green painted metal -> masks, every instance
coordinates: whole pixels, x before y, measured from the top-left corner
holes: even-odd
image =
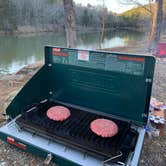
[[[14,138],[15,141],[23,144],[26,145],[26,150],[19,149],[23,151],[24,151],[37,155],[41,157],[46,158],[49,153],[50,152],[48,152],[43,149],[41,149],[34,145],[32,145],[28,143],[16,138],[12,136],[11,137]],[[74,163],[73,162],[66,159],[62,156],[60,156],[52,155],[53,159],[52,157],[52,161],[56,163],[59,166],[79,166],[78,164]],[[0,139],[6,142],[7,142],[7,138],[8,136],[10,137],[10,135],[7,135],[1,132],[0,133]]]
[[[133,55],[121,53],[106,52],[90,50],[80,50],[47,46],[45,49],[45,64],[42,68],[24,87],[8,107],[7,114],[13,118],[20,113],[23,108],[28,104],[34,103],[47,98],[51,98],[79,106],[87,107],[96,111],[99,113],[103,113],[116,116],[120,118],[124,118],[138,124],[143,125],[147,123],[147,119],[152,85],[154,71],[155,61],[154,57],[150,56]]]

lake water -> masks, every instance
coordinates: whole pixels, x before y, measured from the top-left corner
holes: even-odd
[[[23,36],[24,35],[18,36],[0,36],[0,73],[13,73],[17,71],[28,64],[34,63],[34,62],[39,60],[43,60],[44,56],[44,46],[47,45],[51,45],[64,46],[66,45],[65,38],[65,34],[61,33],[43,33],[41,34],[35,34]],[[143,36],[143,34],[137,32],[121,31],[119,32],[109,32],[105,33],[104,39],[100,46],[103,48],[110,48],[124,46],[128,44],[128,42],[136,40],[142,40]],[[95,49],[99,48],[99,34],[100,33],[96,32],[94,33],[78,34],[78,41],[77,48],[91,49]]]

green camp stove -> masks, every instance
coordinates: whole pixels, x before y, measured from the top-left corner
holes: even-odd
[[[42,67],[21,90],[7,108],[6,113],[9,118],[9,122],[0,128],[0,138],[12,145],[24,151],[30,152],[43,157],[48,165],[51,160],[60,166],[74,166],[78,165],[89,166],[114,166],[127,165],[136,166],[139,161],[145,133],[145,127],[147,123],[152,84],[154,71],[155,61],[154,57],[150,56],[119,53],[92,50],[72,49],[59,47],[45,46],[45,63]],[[90,123],[96,119],[106,119],[114,121],[118,127],[118,133],[112,137],[104,138],[93,133],[90,128]],[[61,122],[53,121],[47,117],[47,110],[54,106],[65,106],[72,112],[69,118]]]

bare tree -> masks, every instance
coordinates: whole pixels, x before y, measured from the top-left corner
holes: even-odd
[[[105,5],[105,0],[102,0],[102,12],[101,10],[102,18],[102,25],[100,37],[99,43],[99,47],[101,50],[101,44],[104,38],[105,24],[105,8],[106,10]]]
[[[141,4],[141,1],[137,0],[120,0],[121,2],[122,3],[127,4],[125,3],[131,4],[135,4],[142,7],[144,9],[150,13],[152,19],[151,24],[150,38],[149,42],[149,46],[148,50],[151,52],[153,52],[155,50],[160,39],[160,36],[162,28],[163,11],[163,0],[155,0],[154,7],[155,5],[155,9],[152,13],[152,9],[151,2],[153,2],[153,0],[147,0],[148,3],[149,1],[149,8]]]
[[[158,41],[159,43],[160,37],[160,36],[162,28],[163,12],[163,0],[156,0],[155,9],[154,15],[153,18],[152,31],[151,29],[150,41],[149,50],[153,52],[156,48]]]
[[[65,19],[65,28],[66,32],[67,46],[70,47],[76,47],[76,31],[75,14],[74,10],[73,1],[71,0],[63,0],[64,5]]]

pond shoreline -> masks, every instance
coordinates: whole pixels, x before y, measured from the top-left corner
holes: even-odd
[[[6,36],[0,36],[0,62],[1,60],[0,68],[0,72],[7,73],[12,73],[17,71],[21,68],[28,64],[30,64],[42,59],[43,59],[44,55],[44,46],[47,45],[55,45],[65,47],[66,45],[66,38],[65,33],[42,32],[40,33],[36,33],[22,34],[14,36],[10,35]],[[105,33],[104,38],[101,44],[101,48],[105,48],[109,48],[126,46],[129,41],[134,40],[140,40],[144,38],[144,34],[141,34],[137,32],[133,32],[124,30],[125,31],[111,31],[113,32],[107,31]],[[100,48],[99,46],[100,40],[100,32],[98,31],[93,31],[89,32],[83,33],[84,31],[78,33],[77,44],[77,48],[88,49]]]
[[[17,36],[22,35],[29,34],[37,33],[52,32],[56,32],[54,33],[58,32],[62,32],[64,31],[64,27],[56,26],[48,26],[44,28],[31,26],[29,25],[25,26],[18,26],[16,30],[12,31],[0,31],[0,35],[19,35]]]
[[[65,27],[63,26],[55,26],[51,25],[44,28],[27,25],[28,26],[21,26],[17,27],[17,29],[11,32],[12,31],[0,31],[0,35],[12,35],[17,36],[29,34],[40,33],[52,32],[56,33],[61,32],[65,32]],[[138,27],[140,28],[130,27],[120,27],[116,26],[118,27],[109,27],[105,28],[105,31],[133,31],[137,32],[144,33],[148,31],[148,27],[144,28]],[[86,33],[97,32],[101,32],[101,28],[93,27],[87,27],[81,26],[77,26],[76,30],[78,34],[79,33]]]

